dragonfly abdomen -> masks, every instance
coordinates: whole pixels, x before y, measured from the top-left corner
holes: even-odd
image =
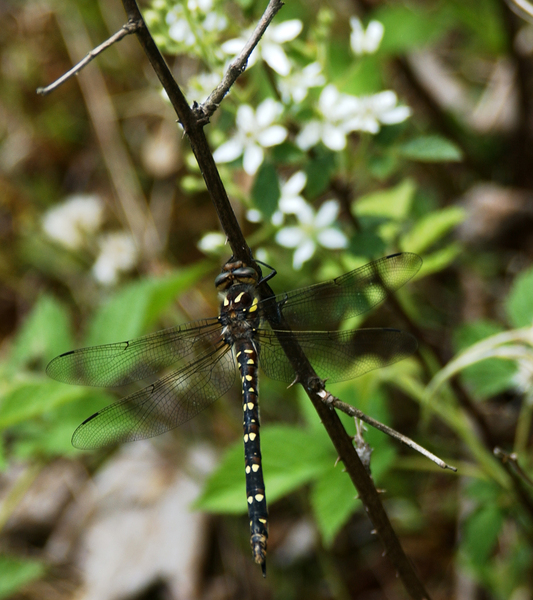
[[[266,552],[268,533],[268,516],[261,460],[260,439],[260,428],[258,402],[258,355],[252,341],[243,340],[235,346],[236,357],[241,376],[243,396],[243,426],[247,504],[250,523],[250,541],[255,562],[260,564],[264,575],[266,571]]]

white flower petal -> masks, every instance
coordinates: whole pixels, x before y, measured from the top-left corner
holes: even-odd
[[[246,213],[246,217],[248,221],[255,223],[258,223],[262,221],[262,214],[259,210],[255,209],[249,209]]]
[[[280,210],[276,210],[273,214],[271,218],[271,220],[272,224],[278,227],[282,225],[284,218],[283,212]]]
[[[281,144],[286,138],[288,134],[287,130],[283,126],[275,125],[261,132],[258,132],[257,139],[260,144],[265,147],[269,147]]]
[[[225,245],[226,239],[222,233],[218,232],[211,232],[206,234],[202,237],[198,243],[198,247],[201,251],[206,252],[211,252],[223,247]]]
[[[298,36],[302,30],[304,24],[298,19],[293,19],[291,20],[287,20],[277,25],[271,25],[269,32],[269,38],[273,41],[279,44],[292,40]]]
[[[221,49],[228,55],[236,55],[240,53],[246,43],[247,40],[243,38],[235,38],[225,42],[221,45]]]
[[[372,53],[376,52],[383,38],[384,32],[384,27],[380,21],[372,20],[368,25],[365,36],[365,48],[367,53]]]
[[[378,113],[382,111],[389,110],[396,106],[397,102],[397,96],[395,92],[391,90],[387,90],[373,95],[369,99],[373,112]]]
[[[242,154],[244,149],[241,141],[235,138],[234,138],[224,143],[216,149],[213,155],[215,162],[220,163],[224,163],[231,162],[237,158]]]
[[[249,105],[245,104],[241,104],[237,110],[236,119],[236,124],[238,128],[245,131],[249,131],[253,132],[257,128],[257,124],[256,115],[253,108]]]
[[[331,111],[335,109],[335,105],[338,103],[340,94],[337,89],[333,84],[328,84],[323,90],[320,95],[318,104],[321,111],[324,115],[328,115]]]
[[[316,145],[320,139],[321,135],[322,127],[321,123],[317,121],[308,122],[296,137],[296,143],[299,148],[303,150],[307,150],[312,147]]]
[[[307,175],[302,171],[298,171],[291,176],[286,182],[281,185],[281,196],[288,195],[297,195],[301,193],[305,186],[307,181]]]
[[[244,150],[243,161],[243,167],[245,172],[249,175],[255,175],[259,167],[263,161],[264,153],[263,148],[255,144],[251,144]]]
[[[327,227],[333,223],[337,218],[340,208],[339,203],[335,200],[328,200],[322,204],[316,215],[315,220],[316,225],[322,228]]]
[[[275,44],[270,44],[265,42],[261,48],[261,56],[269,66],[281,76],[287,76],[290,72],[291,68],[291,64],[284,51],[281,47]]]
[[[292,196],[290,197],[280,198],[279,203],[279,208],[282,213],[287,214],[299,214],[305,211],[307,205],[304,199],[300,196]]]
[[[339,127],[334,126],[326,122],[323,127],[322,136],[322,140],[324,144],[330,149],[334,151],[338,151],[343,150],[346,146],[346,134],[344,130]]]
[[[350,37],[350,45],[354,54],[358,55],[362,55],[364,52],[364,32],[363,27],[361,22],[358,18],[354,17],[350,17],[350,25],[352,30]]]
[[[262,128],[268,127],[270,125],[283,113],[283,106],[271,98],[267,98],[257,107],[256,116],[257,124]]]
[[[305,234],[300,228],[296,227],[286,227],[279,230],[276,234],[275,238],[277,243],[285,247],[291,248],[295,248],[303,242],[305,238]]]
[[[322,246],[329,249],[338,249],[347,247],[348,241],[345,235],[339,230],[335,228],[328,228],[321,231],[317,233],[317,239]]]
[[[394,124],[399,123],[404,121],[411,116],[412,112],[410,108],[406,106],[399,106],[378,116],[383,124]]]
[[[296,249],[293,258],[293,265],[294,269],[299,270],[304,263],[312,257],[316,249],[316,245],[314,241],[310,239],[308,239]]]

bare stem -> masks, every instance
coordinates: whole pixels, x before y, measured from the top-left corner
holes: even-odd
[[[428,458],[440,467],[444,469],[449,469],[456,472],[458,468],[449,465],[433,454],[406,436],[367,415],[358,409],[350,405],[343,402],[325,390],[323,396],[323,401],[327,404],[351,416],[359,419],[397,440]]]
[[[69,79],[80,72],[85,66],[105,50],[128,35],[136,32],[140,26],[140,22],[129,20],[123,27],[104,42],[92,50],[79,62],[71,69],[51,84],[45,87],[41,87],[37,88],[36,93],[43,96],[48,94],[53,91]]]

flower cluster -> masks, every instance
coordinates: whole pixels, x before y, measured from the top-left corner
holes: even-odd
[[[227,139],[218,145],[213,157],[218,164],[227,164],[241,159],[243,171],[252,178],[257,174],[270,149],[285,143],[291,143],[304,153],[321,143],[330,150],[337,152],[346,149],[349,135],[358,132],[374,135],[384,126],[403,122],[411,115],[409,107],[399,104],[396,92],[389,90],[358,96],[346,93],[341,86],[328,82],[323,64],[324,50],[297,40],[305,29],[300,19],[292,19],[279,23],[271,23],[249,58],[247,68],[252,67],[261,60],[268,66],[276,94],[255,104],[241,99],[236,111],[234,128]],[[316,211],[302,196],[307,181],[303,171],[297,171],[286,181],[279,181],[280,196],[277,209],[270,219],[270,225],[276,229],[274,239],[280,245],[294,250],[293,265],[297,270],[314,255],[318,245],[330,249],[348,247],[347,238],[334,224],[340,212],[337,200],[324,200]],[[217,13],[212,0],[187,0],[182,4],[176,4],[167,15],[170,38],[184,46],[197,44],[198,29],[204,28],[207,38],[209,33],[226,31],[232,26]],[[354,16],[350,20],[350,36],[347,42],[355,61],[364,61],[364,56],[378,52],[384,34],[384,26],[374,19],[365,26]],[[221,65],[219,50],[228,62],[241,52],[253,31],[249,30],[241,36],[221,42],[208,69],[215,73]],[[217,84],[216,76],[198,76],[190,79],[189,88],[192,99],[203,100]],[[201,240],[199,247],[206,252],[216,251],[225,241],[221,234],[209,233]],[[257,208],[246,212],[251,222],[260,222],[264,217]]]
[[[129,271],[136,265],[138,257],[134,241],[130,234],[123,232],[118,232],[96,235],[102,225],[104,208],[102,200],[97,195],[76,195],[68,198],[61,204],[47,211],[43,217],[42,226],[48,237],[61,246],[71,251],[76,251],[87,249],[92,253],[95,240],[98,248],[98,253],[92,269],[93,275],[98,282],[105,285],[112,285],[118,282],[120,273]]]

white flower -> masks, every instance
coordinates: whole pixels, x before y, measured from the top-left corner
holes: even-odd
[[[214,89],[215,89],[222,79],[222,75],[217,73],[215,70],[208,73],[207,72],[201,73],[191,78],[187,83],[187,99],[190,101],[195,101],[199,103],[205,101]]]
[[[60,244],[72,250],[76,250],[82,246],[87,235],[96,231],[101,225],[103,214],[103,203],[97,195],[74,195],[67,199],[64,203],[49,210],[43,217],[43,228],[47,235]]]
[[[186,9],[182,3],[177,3],[167,14],[166,21],[169,26],[169,36],[175,41],[187,49],[194,49],[198,43],[197,34],[204,32],[214,32],[223,31],[227,26],[227,18],[213,10],[213,4],[212,0],[188,0]]]
[[[384,32],[384,26],[378,21],[373,20],[369,22],[367,29],[365,31],[361,22],[357,17],[351,17],[350,20],[351,31],[350,40],[350,45],[355,55],[371,54],[376,52],[382,40]]]
[[[283,101],[287,103],[292,100],[296,104],[301,103],[305,98],[310,88],[324,85],[325,81],[325,77],[321,72],[321,66],[318,62],[314,62],[299,70],[294,71],[287,76],[279,80],[278,84]]]
[[[306,150],[313,146],[321,140],[324,145],[332,150],[337,151],[344,149],[346,145],[346,136],[352,131],[363,131],[375,134],[379,132],[381,124],[394,124],[402,122],[411,115],[410,107],[397,105],[398,100],[395,92],[388,90],[369,96],[358,97],[340,93],[331,83],[324,88],[319,99],[318,106],[321,118],[313,120],[306,124],[296,138],[296,143],[301,149]]]
[[[340,93],[334,85],[330,84],[323,89],[318,102],[318,110],[320,114],[320,119],[313,120],[306,124],[296,138],[296,143],[301,149],[306,150],[315,145],[321,140],[329,149],[336,151],[344,149],[346,145],[346,136],[350,130],[347,126],[347,122],[352,116],[358,105],[356,97]]]
[[[263,161],[264,155],[263,147],[270,147],[281,143],[287,138],[287,130],[279,125],[273,125],[274,121],[282,114],[283,106],[272,99],[266,99],[258,107],[255,112],[250,105],[241,105],[238,109],[236,117],[237,130],[234,137],[220,146],[214,153],[215,162],[222,163],[230,162],[243,155],[243,168],[247,174],[254,175]]]
[[[278,203],[278,208],[271,217],[272,225],[281,226],[285,214],[295,214],[304,209],[307,204],[301,194],[307,182],[307,177],[303,171],[298,171],[291,176],[287,181],[280,180],[280,197]],[[256,209],[250,209],[247,213],[247,219],[252,222],[260,222],[263,217],[262,213]]]
[[[276,235],[276,240],[280,245],[290,248],[296,248],[293,258],[293,269],[300,269],[303,264],[312,257],[316,249],[317,243],[328,249],[346,248],[348,240],[340,230],[331,226],[336,219],[339,211],[339,203],[333,199],[324,203],[316,214],[312,208],[307,204],[295,214],[300,222],[298,226],[282,228]]]
[[[138,256],[136,247],[133,239],[130,234],[123,232],[117,232],[104,235],[99,239],[100,249],[100,253],[96,261],[93,266],[93,274],[96,280],[105,285],[111,285],[117,282],[119,273],[129,271],[135,266]]]
[[[198,243],[198,248],[205,253],[214,252],[224,247],[226,241],[226,237],[222,233],[218,232],[212,232],[204,235]]]
[[[265,32],[259,43],[250,56],[248,62],[248,66],[252,66],[256,62],[260,53],[263,60],[275,71],[279,74],[285,76],[290,72],[291,66],[289,61],[281,45],[286,42],[292,40],[298,36],[304,26],[301,21],[297,19],[284,21],[278,25],[270,25]],[[229,40],[222,45],[222,50],[229,55],[235,56],[239,54],[247,42],[251,33],[251,29],[241,37]]]
[[[349,131],[365,131],[374,134],[379,132],[380,128],[380,124],[394,124],[402,122],[408,118],[411,114],[410,108],[406,106],[397,106],[397,97],[394,91],[388,90],[369,96],[354,98],[356,102],[352,115],[348,119],[345,125]]]

